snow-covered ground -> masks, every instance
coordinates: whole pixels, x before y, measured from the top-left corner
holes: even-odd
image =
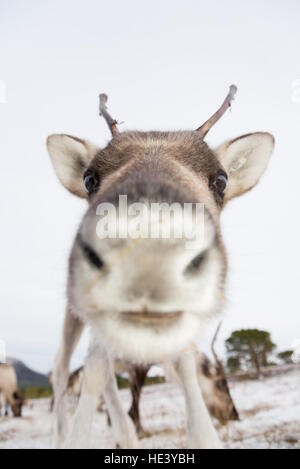
[[[226,427],[221,427],[217,424],[219,433],[227,448],[300,448],[300,370],[296,369],[284,374],[267,378],[262,381],[245,381],[231,383],[231,392],[241,416],[241,422],[230,422]],[[141,404],[141,413],[145,434],[141,441],[141,446],[145,448],[186,448],[185,417],[183,397],[180,390],[173,385],[167,384],[148,386],[143,389]],[[20,419],[0,417],[0,448],[48,448],[50,444],[50,438],[52,423],[52,417],[49,413],[49,399],[34,400],[32,409],[24,409],[24,416]],[[93,425],[92,448],[110,448],[114,446],[110,429],[106,423],[106,416],[102,413],[97,413]],[[130,399],[128,390],[122,390],[121,395],[125,405],[129,407]]]

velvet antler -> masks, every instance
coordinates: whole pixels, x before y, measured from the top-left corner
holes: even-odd
[[[222,116],[231,105],[231,101],[232,102],[237,91],[237,87],[235,85],[231,85],[228,93],[223,103],[219,109],[202,125],[198,128],[195,130],[200,133],[201,137],[204,138],[210,129]]]
[[[109,97],[105,94],[100,94],[99,97],[99,115],[104,117],[105,120],[113,136],[119,133],[119,131],[117,127],[117,121],[111,117],[107,110],[107,106],[106,105],[108,98]]]

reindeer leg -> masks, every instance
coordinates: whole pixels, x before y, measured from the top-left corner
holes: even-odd
[[[124,409],[121,402],[114,373],[114,369],[110,360],[109,367],[108,380],[103,394],[111,421],[113,431],[117,446],[123,449],[134,448],[138,448],[139,446],[138,440],[136,434],[135,428],[132,421]]]
[[[190,351],[181,355],[177,360],[175,364],[175,368],[183,388],[185,399],[187,416],[188,448],[209,449],[220,449],[222,446],[216,431],[213,425],[207,409],[204,402],[197,378],[196,366],[194,353]]]
[[[108,379],[109,364],[107,352],[103,347],[92,339],[90,345],[88,355],[85,361],[81,393],[76,411],[73,420],[70,433],[69,433],[66,444],[64,446],[65,448],[80,449],[89,447],[91,428],[94,415],[96,411],[99,400],[99,397],[103,390]]]
[[[139,404],[140,400],[141,393],[144,382],[150,367],[148,366],[135,366],[130,369],[130,387],[132,398],[132,403],[130,409],[128,413],[135,425],[136,431],[139,435],[142,431],[142,428],[140,420]]]
[[[111,360],[106,350],[99,343],[92,340],[88,355],[85,363],[81,396],[80,397],[78,406],[73,420],[73,424],[65,448],[87,448],[89,445],[91,429],[93,417],[96,411],[100,394],[103,393],[110,415],[113,429],[117,444],[123,448],[133,448],[137,447],[137,441],[133,424],[123,408],[119,396]]]
[[[53,373],[54,406],[55,423],[54,436],[54,447],[61,447],[66,435],[67,423],[67,400],[65,394],[67,386],[69,374],[69,365],[72,354],[78,342],[84,328],[84,324],[67,308],[67,309],[64,321],[62,337],[60,347],[56,356]]]

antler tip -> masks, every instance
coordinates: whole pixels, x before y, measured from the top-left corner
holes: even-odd
[[[236,93],[238,89],[236,85],[232,84],[229,89],[230,91],[230,93],[232,97],[233,98]]]
[[[108,97],[105,93],[101,93],[99,96],[99,115],[104,117],[105,120],[111,131],[112,135],[116,135],[118,132],[117,125],[117,121],[111,117],[107,109],[106,102],[107,104]]]
[[[103,93],[99,94],[99,99],[100,103],[104,103],[105,104],[107,102],[108,98],[107,94]]]
[[[199,133],[202,139],[203,138],[204,138],[210,129],[222,116],[226,111],[227,109],[231,107],[231,103],[234,99],[234,97],[237,91],[237,86],[233,84],[229,87],[229,91],[224,101],[218,110],[201,126],[197,129],[196,129]]]

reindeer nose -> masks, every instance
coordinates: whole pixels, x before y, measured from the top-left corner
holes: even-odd
[[[127,288],[125,292],[126,297],[131,301],[139,300],[143,298],[147,301],[150,300],[153,302],[160,302],[164,300],[167,296],[168,288],[168,282],[164,280],[161,276],[156,276],[152,274],[148,270],[148,273],[142,274],[138,271],[135,277],[128,283]]]

